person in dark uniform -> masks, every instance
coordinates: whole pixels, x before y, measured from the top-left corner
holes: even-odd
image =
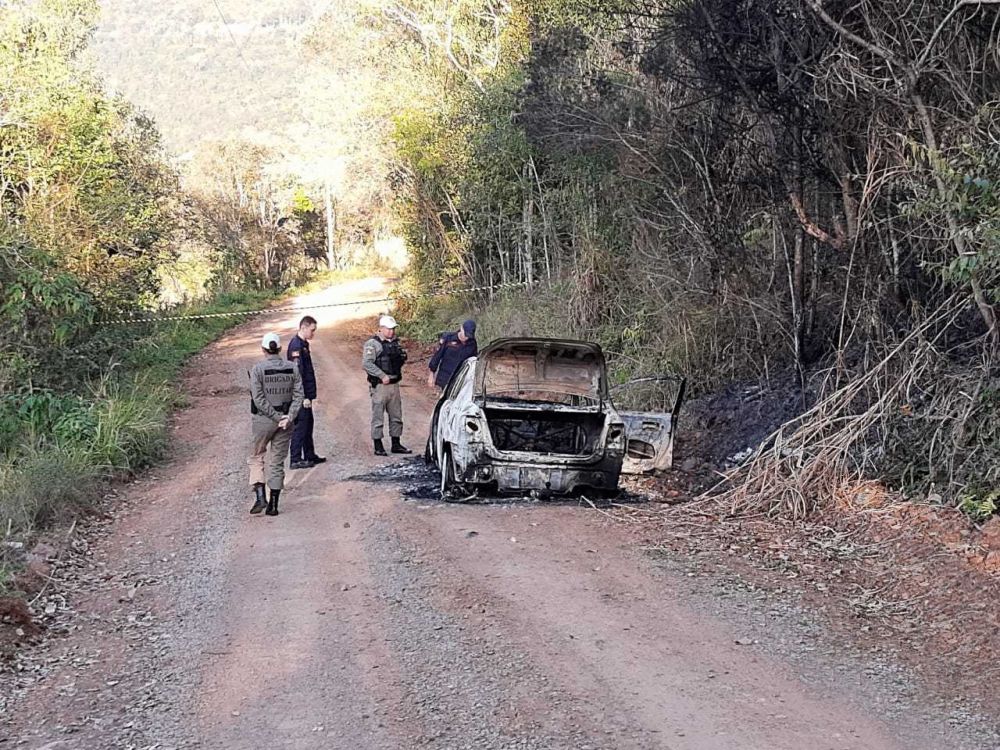
[[[303,400],[302,382],[297,365],[282,360],[280,338],[276,333],[268,333],[262,339],[261,346],[265,358],[257,363],[249,372],[251,403],[252,450],[247,459],[249,470],[249,483],[255,494],[255,501],[249,513],[258,514],[264,510],[268,516],[278,515],[278,504],[284,477],[284,462],[290,439],[290,428],[300,410]],[[265,492],[270,487],[270,498]]]
[[[317,387],[309,343],[314,337],[317,327],[317,321],[311,316],[306,315],[301,319],[297,333],[289,342],[286,354],[289,361],[296,362],[302,379],[304,394],[303,405],[296,418],[290,446],[290,469],[310,468],[317,464],[325,462],[326,458],[316,454],[313,440],[314,418],[314,406],[317,396]]]
[[[401,444],[403,425],[399,382],[402,378],[402,368],[408,356],[396,337],[397,322],[390,315],[383,315],[379,321],[378,333],[366,341],[363,348],[362,366],[366,373],[372,402],[371,431],[375,456],[387,456],[383,442],[384,416],[388,413],[392,454],[408,454],[412,451]]]
[[[475,321],[470,319],[465,321],[456,332],[443,333],[439,338],[439,346],[429,362],[428,386],[444,389],[459,366],[468,358],[478,356],[478,345],[475,337],[476,327]]]

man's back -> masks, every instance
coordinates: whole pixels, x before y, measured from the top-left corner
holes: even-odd
[[[302,403],[301,379],[296,365],[282,360],[279,354],[273,354],[258,362],[250,372],[251,392],[252,401],[250,410],[255,414],[262,414],[273,419],[279,414],[286,415],[290,413],[293,419]]]
[[[456,370],[466,359],[478,355],[478,344],[474,337],[467,338],[463,343],[456,332],[446,332],[439,337],[439,348],[428,365],[432,370],[436,370],[435,383],[438,387],[444,388],[448,383]]]

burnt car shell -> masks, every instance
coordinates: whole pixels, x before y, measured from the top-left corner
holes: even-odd
[[[458,493],[476,486],[485,486],[502,493],[536,491],[542,494],[565,494],[584,489],[616,492],[625,452],[625,426],[609,398],[605,357],[598,345],[582,341],[529,338],[508,338],[493,342],[457,371],[434,411],[427,456],[442,470],[442,493]]]

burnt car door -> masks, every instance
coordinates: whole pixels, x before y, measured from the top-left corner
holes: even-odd
[[[468,379],[470,370],[474,365],[476,358],[470,358],[461,364],[453,374],[438,400],[432,414],[428,439],[425,451],[425,462],[432,465],[439,465],[439,448],[442,442],[440,434],[443,426],[442,411],[447,412],[464,382]]]
[[[638,378],[614,387],[612,391],[616,405],[625,405],[618,410],[626,430],[626,453],[621,472],[628,474],[639,474],[671,469],[673,461],[674,443],[679,412],[686,391],[686,379],[677,376],[663,375]],[[643,411],[627,409],[631,404],[650,404],[661,406],[660,410]]]

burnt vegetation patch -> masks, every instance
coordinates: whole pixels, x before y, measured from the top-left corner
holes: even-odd
[[[345,481],[378,484],[391,484],[399,487],[404,497],[413,500],[440,500],[439,481],[438,472],[421,458],[412,457],[382,465],[368,472],[348,477]]]

